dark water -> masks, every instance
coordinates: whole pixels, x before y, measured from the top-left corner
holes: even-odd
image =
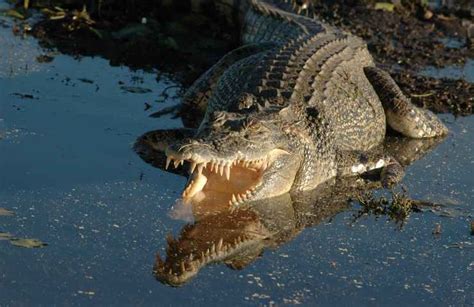
[[[441,116],[451,130],[450,137],[433,152],[410,167],[404,182],[413,198],[435,201],[447,205],[451,215],[430,212],[413,213],[402,230],[385,217],[367,216],[351,224],[356,207],[351,208],[320,224],[304,231],[278,249],[266,250],[262,257],[241,271],[232,270],[221,264],[205,267],[194,280],[180,288],[172,288],[156,281],[151,273],[156,251],[163,253],[166,244],[165,235],[170,232],[176,234],[185,223],[170,218],[169,213],[185,182],[184,178],[161,171],[146,164],[133,152],[132,145],[138,135],[153,129],[179,127],[181,122],[167,118],[154,119],[146,116],[157,109],[178,103],[176,84],[157,72],[131,71],[124,67],[111,67],[104,59],[88,57],[79,59],[57,54],[51,63],[37,63],[36,56],[44,53],[31,38],[12,37],[10,28],[0,28],[0,207],[14,212],[14,216],[0,216],[0,305],[103,304],[107,305],[208,304],[270,304],[295,303],[325,305],[472,305],[474,298],[474,244],[470,229],[474,206],[474,117],[454,118],[449,115]],[[14,246],[12,238],[33,238],[49,244],[42,248],[30,249]],[[471,64],[464,72],[472,81],[474,70]],[[437,223],[441,226],[441,235],[432,235]],[[169,97],[163,101],[160,96],[165,89]],[[146,102],[153,108],[144,112]]]

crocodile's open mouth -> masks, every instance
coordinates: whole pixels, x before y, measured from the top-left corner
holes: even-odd
[[[192,155],[187,159],[178,154],[167,153],[166,169],[172,163],[176,168],[185,163],[186,161],[189,166],[190,179],[182,194],[184,202],[199,201],[212,194],[223,194],[228,195],[228,202],[232,205],[237,205],[242,203],[251,198],[255,191],[261,185],[264,172],[268,169],[278,156],[282,154],[288,154],[285,150],[275,149],[268,154],[258,159],[252,159],[239,158],[232,160],[218,159],[206,160],[196,155]]]

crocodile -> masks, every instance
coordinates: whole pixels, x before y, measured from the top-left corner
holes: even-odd
[[[139,153],[146,147],[166,157],[161,163],[166,170],[171,165],[188,174],[189,178],[182,195],[185,202],[202,199],[214,192],[230,192],[228,202],[233,205],[239,205],[252,201],[276,197],[291,191],[309,191],[334,178],[358,175],[377,169],[381,171],[383,187],[390,187],[400,181],[404,173],[398,157],[388,155],[381,150],[388,128],[406,138],[432,138],[446,135],[449,131],[439,118],[430,111],[415,106],[396,84],[389,74],[376,66],[363,39],[305,15],[311,8],[310,1],[272,0],[219,0],[225,10],[230,11],[241,27],[241,46],[227,54],[195,81],[183,96],[184,128],[152,131],[139,138],[135,147]]]
[[[203,199],[193,199],[192,205],[183,204],[174,208],[173,217],[188,221],[182,228],[177,239],[170,234],[166,237],[166,258],[164,259],[157,253],[153,269],[153,273],[157,280],[165,284],[175,287],[183,286],[197,276],[200,271],[209,265],[222,263],[234,270],[241,270],[255,262],[269,249],[274,250],[291,241],[307,228],[314,227],[351,207],[350,201],[381,187],[382,183],[378,174],[357,179],[346,177],[339,178],[336,185],[328,181],[309,191],[286,193],[274,198],[252,201],[242,206],[234,206],[222,201],[225,197],[214,191],[208,193],[212,195]],[[406,167],[421,158],[437,146],[443,140],[438,138],[424,139],[414,139],[389,137],[384,143],[384,151],[400,157],[400,163]]]

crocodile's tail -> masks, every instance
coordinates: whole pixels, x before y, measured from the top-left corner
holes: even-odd
[[[448,129],[438,117],[430,111],[418,107],[413,104],[408,97],[406,97],[398,86],[388,73],[376,67],[365,67],[364,71],[383,105],[385,111],[387,122],[391,128],[401,133],[406,136],[414,138],[427,138],[445,135],[448,133]]]

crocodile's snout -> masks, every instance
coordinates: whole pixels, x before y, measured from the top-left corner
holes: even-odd
[[[245,151],[245,146],[242,150],[228,151],[222,152],[212,143],[207,143],[203,140],[193,139],[183,144],[177,144],[171,145],[167,148],[166,153],[167,159],[166,164],[166,168],[172,166],[176,167],[183,166],[188,169],[189,175],[189,180],[187,185],[182,194],[182,196],[185,202],[195,201],[212,194],[224,194],[228,195],[228,202],[232,205],[237,205],[251,199],[253,195],[262,182],[262,179],[265,173],[280,156],[289,153],[281,149],[274,148],[270,150],[259,151],[255,151],[249,154]]]

